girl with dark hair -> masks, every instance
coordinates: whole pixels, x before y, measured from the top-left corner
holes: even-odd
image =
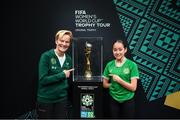
[[[103,87],[105,88],[109,88],[110,100],[110,109],[111,117],[114,118],[134,118],[135,107],[134,102],[134,96],[137,86],[137,81],[139,78],[139,73],[137,64],[131,60],[125,57],[125,53],[127,52],[127,48],[123,41],[119,40],[117,40],[113,45],[113,54],[115,58],[116,59],[112,60],[106,64],[103,75]]]

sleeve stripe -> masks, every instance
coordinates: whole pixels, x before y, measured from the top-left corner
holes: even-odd
[[[135,77],[131,77],[131,79],[135,78],[139,79],[139,77],[137,76],[133,76]]]
[[[108,80],[109,80],[109,78],[105,76],[101,76],[104,78]]]

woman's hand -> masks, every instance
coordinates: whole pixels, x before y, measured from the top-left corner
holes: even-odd
[[[70,72],[75,70],[74,69],[74,68],[71,69],[62,71],[65,73],[66,78],[69,78],[70,76]]]

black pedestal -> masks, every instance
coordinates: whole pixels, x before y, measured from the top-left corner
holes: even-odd
[[[73,114],[74,118],[102,118],[102,82],[93,80],[85,80],[81,81],[75,81],[73,84]]]

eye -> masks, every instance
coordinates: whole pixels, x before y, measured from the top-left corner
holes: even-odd
[[[113,51],[117,51],[116,47],[115,49],[114,47]]]
[[[59,42],[64,42],[64,40],[60,39],[59,38]]]
[[[68,41],[66,41],[66,43],[71,43]]]

